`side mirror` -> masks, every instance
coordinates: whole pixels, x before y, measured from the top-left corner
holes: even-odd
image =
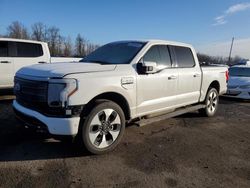
[[[155,62],[146,61],[138,63],[138,69],[140,73],[145,74],[152,74],[157,72],[157,63]]]

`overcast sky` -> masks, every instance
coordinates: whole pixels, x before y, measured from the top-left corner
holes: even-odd
[[[0,0],[0,34],[6,33],[6,28],[12,21],[21,21],[25,26],[29,27],[36,22],[42,22],[50,27],[54,25],[60,28],[62,36],[71,36],[73,40],[79,32],[92,42],[99,44],[103,44],[111,41],[127,39],[160,39],[173,40],[190,43],[194,45],[198,51],[212,55],[219,55],[228,56],[232,37],[235,37],[235,43],[233,51],[233,55],[239,55],[245,58],[250,58],[250,1],[228,0],[191,0],[187,1],[183,0],[168,1],[164,0],[84,0],[43,0],[39,1],[33,0]]]

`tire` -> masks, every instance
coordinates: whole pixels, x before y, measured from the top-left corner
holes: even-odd
[[[217,111],[219,103],[219,96],[218,91],[214,88],[209,88],[207,93],[206,98],[204,102],[205,104],[205,108],[199,110],[199,111],[203,116],[210,117],[214,116]]]
[[[121,139],[124,133],[125,127],[125,116],[123,111],[120,106],[115,103],[111,101],[103,101],[95,104],[86,117],[81,120],[79,134],[80,140],[83,145],[90,153],[95,154],[103,154],[108,152],[112,150],[117,146]]]

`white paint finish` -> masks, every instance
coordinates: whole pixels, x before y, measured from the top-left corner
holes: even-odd
[[[7,88],[12,87],[13,83],[14,75],[14,63],[12,59],[5,57],[0,57],[0,88]],[[6,63],[3,63],[4,62]]]
[[[68,57],[51,57],[50,60],[51,63],[55,63],[70,62],[78,62],[83,58]]]
[[[204,66],[206,67],[201,67],[202,73],[202,79],[201,94],[200,101],[204,101],[206,96],[206,94],[210,85],[213,81],[217,81],[220,85],[220,89],[219,94],[221,95],[225,93],[226,93],[227,89],[226,76],[225,77],[226,72],[228,69],[227,67],[215,66],[207,66],[209,67]]]
[[[180,106],[192,104],[199,102],[200,92],[201,85],[202,81],[201,75],[202,75],[200,67],[197,64],[195,67],[191,68],[179,68],[178,71],[179,76],[177,94],[176,92],[178,102],[178,106]]]
[[[49,49],[47,43],[37,41],[27,40],[16,39],[6,38],[0,38],[0,41],[21,42],[25,43],[40,44],[42,48],[43,54],[42,56],[38,57],[0,57],[0,62],[10,62],[8,63],[0,63],[0,88],[12,88],[13,86],[13,82],[15,73],[20,69],[27,66],[39,64],[39,62],[45,63],[49,63],[54,62],[52,63],[59,62],[69,62],[78,61],[82,58],[74,58],[56,57],[51,58],[50,55]]]
[[[84,104],[86,104],[98,95],[109,92],[115,93],[119,94],[125,98],[129,106],[131,114],[131,118],[133,118],[174,109],[183,106],[196,103],[204,100],[209,86],[214,81],[218,81],[220,85],[220,94],[226,93],[226,78],[225,73],[227,69],[226,67],[204,67],[200,68],[195,51],[192,46],[185,44],[167,41],[151,40],[144,47],[129,64],[119,65],[106,65],[83,63],[61,63],[41,65],[36,65],[24,68],[18,71],[17,75],[21,77],[25,75],[26,77],[31,78],[36,77],[37,79],[54,77],[67,78],[72,78],[78,80],[78,88],[76,92],[68,98],[68,103],[70,106]],[[153,74],[141,75],[137,74],[136,65],[143,56],[152,45],[158,45],[158,44],[183,46],[191,49],[194,55],[195,63],[195,67],[189,69],[181,68],[169,68]],[[40,117],[40,115],[33,111],[29,111],[29,114],[35,117]],[[53,123],[53,118],[49,120]],[[19,110],[23,110],[23,108],[19,108]],[[126,86],[127,83],[130,87]],[[45,121],[50,124],[52,123]]]
[[[115,69],[116,65],[107,65],[103,66],[99,64],[89,63],[77,62],[73,62],[75,63],[60,63],[46,64],[42,64],[34,65],[20,69],[17,73],[17,75],[22,75],[42,77],[47,77],[45,78],[54,77],[63,77],[67,75],[68,74],[80,74],[94,72],[100,72],[111,71]]]
[[[44,123],[48,128],[50,134],[63,135],[75,135],[77,134],[79,125],[80,119],[79,117],[67,118],[62,118],[48,117],[41,114],[37,112],[24,107],[19,104],[14,100],[13,103],[13,107],[17,110],[23,113],[28,116],[34,117]]]
[[[176,95],[177,91],[178,81],[178,69],[173,68],[170,69],[166,69],[156,74],[140,75],[137,76],[137,115],[139,116],[147,114],[157,110],[160,109],[164,110],[165,108],[167,109],[171,108],[176,105],[177,101]]]

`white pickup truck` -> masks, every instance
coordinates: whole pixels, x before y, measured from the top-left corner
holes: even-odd
[[[195,51],[191,45],[181,43],[156,40],[147,41],[123,41],[106,44],[87,56],[77,63],[44,64],[23,68],[16,73],[14,90],[16,95],[13,105],[17,117],[29,127],[34,126],[40,130],[48,131],[52,135],[67,135],[76,136],[90,153],[99,154],[112,150],[122,138],[126,123],[133,121],[139,121],[143,122],[171,114],[171,116],[191,111],[198,110],[206,116],[213,116],[218,108],[219,95],[224,94],[227,88],[228,71],[226,67],[200,67]]]
[[[14,82],[14,76],[17,70],[25,66],[41,63],[65,62],[75,61],[79,61],[81,58],[70,58],[50,57],[49,49],[47,43],[35,41],[5,38],[0,38],[0,89],[13,88]]]

